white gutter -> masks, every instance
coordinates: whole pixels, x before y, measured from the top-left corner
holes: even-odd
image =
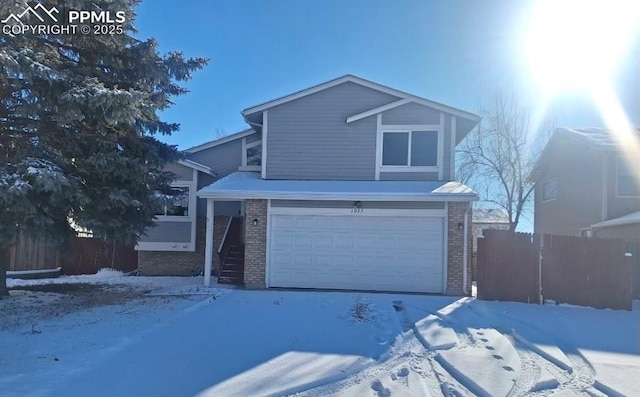
[[[463,288],[462,286],[463,294],[466,296],[468,292],[467,290],[468,266],[468,217],[470,206],[465,210],[464,216],[463,239]]]

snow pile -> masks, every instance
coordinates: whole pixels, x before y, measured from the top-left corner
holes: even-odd
[[[633,312],[478,301],[474,299],[434,296],[296,291],[253,291],[202,287],[202,277],[129,277],[108,269],[97,275],[64,277],[52,280],[14,280],[13,298],[0,301],[0,348],[0,387],[3,396],[56,395],[129,396],[141,395],[168,396],[266,395],[335,396],[370,395],[384,396],[475,395],[522,395],[536,391],[548,396],[555,393],[639,395],[638,316]],[[36,316],[40,307],[69,308],[83,300],[91,304],[48,316]],[[5,322],[30,312],[29,322]]]
[[[450,328],[443,326],[439,318],[434,315],[430,315],[415,323],[415,330],[419,339],[421,340],[426,347],[434,350],[449,349],[457,345],[458,343],[458,339],[454,330]]]

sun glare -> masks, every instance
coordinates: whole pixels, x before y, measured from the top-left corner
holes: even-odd
[[[612,86],[616,66],[634,36],[640,34],[640,0],[618,0],[606,1],[584,0],[538,0],[533,11],[526,39],[526,44],[531,72],[543,94],[543,103],[548,103],[557,92],[568,90],[580,90],[592,96],[602,118],[630,167],[636,174],[636,179],[640,187],[640,140]]]
[[[634,0],[593,1],[589,0],[539,0],[534,7],[527,34],[526,43],[531,71],[541,89],[549,95],[561,90],[570,89],[590,90],[610,81],[612,73],[620,56],[626,48],[640,21],[640,1]]]

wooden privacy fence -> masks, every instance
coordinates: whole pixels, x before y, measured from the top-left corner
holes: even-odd
[[[15,242],[11,244],[4,250],[4,254],[0,259],[5,260],[5,269],[8,271],[26,271],[50,269],[54,269],[60,266],[60,250],[53,246],[42,241],[33,239],[25,236],[20,236]]]
[[[61,261],[62,273],[67,275],[84,274],[93,274],[102,268],[111,268],[125,272],[133,271],[137,269],[138,261],[137,253],[132,246],[125,246],[95,238],[84,238],[78,237],[70,240],[65,254],[61,256]]]
[[[478,238],[478,268],[477,272],[478,298],[486,300],[497,300],[514,301],[530,303],[537,303],[540,299],[540,290],[539,286],[540,272],[539,254],[540,250],[540,241],[539,236],[521,233],[504,232],[494,233],[496,230],[483,230],[484,238]]]
[[[72,238],[65,247],[61,248],[33,238],[21,236],[14,244],[10,245],[0,257],[0,260],[5,260],[6,270],[11,271],[39,270],[61,268],[62,274],[72,275],[79,274],[93,274],[102,268],[108,267],[127,272],[136,270],[138,261],[137,254],[133,247],[120,245],[97,238],[79,237]]]
[[[638,278],[639,259],[631,250],[630,245],[637,248],[637,244],[626,243],[622,240],[588,238],[553,235],[535,235],[495,230],[486,230],[483,238],[478,240],[478,299],[490,300],[516,301],[530,303],[539,303],[547,299],[562,303],[591,306],[598,308],[606,308],[630,310],[634,293],[634,278]]]

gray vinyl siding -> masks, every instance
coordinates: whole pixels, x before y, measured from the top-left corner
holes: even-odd
[[[193,169],[182,165],[177,163],[173,163],[165,166],[164,170],[170,172],[174,173],[176,176],[176,180],[189,181],[193,181]]]
[[[331,201],[309,200],[271,200],[271,207],[277,207],[300,208],[326,208],[335,209],[352,208],[354,203],[353,201]],[[385,202],[380,202],[362,201],[363,209],[444,209],[444,203],[442,202]]]
[[[535,185],[534,196],[534,232],[579,236],[581,228],[587,228],[594,224],[602,221],[602,152],[585,143],[580,139],[573,139],[566,137],[558,137],[550,142],[543,162],[540,169],[541,174]],[[543,201],[542,196],[544,183],[553,179],[557,180],[557,198],[549,201]]]
[[[179,243],[187,243],[191,241],[191,224],[190,220],[185,222],[157,222],[157,226],[146,230],[146,234],[140,238],[140,242]]]
[[[438,180],[438,172],[380,172],[380,180],[385,181],[393,180],[404,181],[427,181]]]
[[[242,139],[241,138],[194,153],[190,154],[188,157],[189,159],[209,167],[214,171],[219,179],[232,173],[237,171],[242,162]]]
[[[348,82],[275,107],[268,110],[266,143],[267,147],[266,164],[266,179],[337,180],[375,180],[376,116],[369,117],[350,124],[345,123],[347,117],[396,101],[396,97],[352,83]]]
[[[214,206],[214,210],[215,216],[239,216],[241,208],[241,201],[215,201]]]
[[[440,111],[413,103],[410,103],[405,105],[392,109],[382,113],[382,125],[396,125],[419,124],[440,124]]]
[[[197,188],[198,190],[204,187],[209,185],[215,181],[215,179],[213,176],[205,174],[198,172],[198,184]],[[198,216],[206,216],[206,199],[201,198],[197,198],[196,202],[197,212],[196,212]]]

